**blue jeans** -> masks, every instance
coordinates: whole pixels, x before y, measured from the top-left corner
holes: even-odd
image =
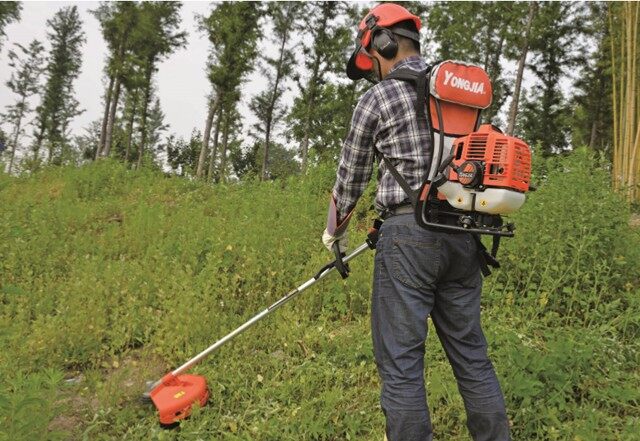
[[[375,260],[371,318],[373,345],[376,363],[382,383],[381,405],[386,418],[386,433],[389,441],[431,441],[433,436],[424,383],[425,342],[427,335],[427,316],[431,316],[437,334],[449,360],[465,405],[468,428],[474,441],[504,441],[510,439],[508,422],[503,396],[491,362],[487,355],[487,343],[480,325],[480,301],[482,282],[477,256],[477,246],[471,235],[464,233],[448,233],[425,230],[417,225],[412,214],[392,216],[384,222],[380,231]]]

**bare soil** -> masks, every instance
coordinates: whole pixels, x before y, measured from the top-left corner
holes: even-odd
[[[65,432],[70,439],[80,439],[85,428],[100,408],[123,405],[133,402],[138,402],[146,389],[146,382],[150,380],[155,381],[164,375],[170,369],[165,361],[155,354],[149,354],[142,350],[134,350],[119,358],[115,358],[104,362],[99,372],[98,380],[90,381],[81,371],[69,372],[68,378],[59,390],[59,396],[55,404],[61,411],[49,424],[49,432]]]

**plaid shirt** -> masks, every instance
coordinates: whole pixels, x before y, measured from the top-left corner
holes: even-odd
[[[343,219],[355,206],[370,180],[375,160],[374,146],[389,159],[414,190],[419,188],[428,175],[431,156],[430,135],[429,130],[422,122],[419,126],[415,109],[416,91],[412,84],[398,80],[386,80],[374,85],[361,97],[354,111],[349,132],[343,144],[333,195],[337,205],[339,219]],[[375,204],[378,212],[410,200],[391,174],[383,162],[378,165],[378,180]],[[422,57],[412,56],[400,61],[393,66],[391,72],[403,66],[418,71],[428,68]]]

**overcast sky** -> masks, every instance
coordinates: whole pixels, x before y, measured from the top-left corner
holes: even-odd
[[[6,106],[15,102],[15,98],[5,85],[11,74],[8,64],[8,51],[16,42],[26,46],[35,38],[44,43],[48,52],[49,46],[46,36],[47,29],[46,22],[63,6],[77,5],[83,24],[86,40],[83,49],[83,59],[81,73],[75,83],[76,96],[84,112],[73,120],[70,126],[72,134],[79,135],[93,121],[100,119],[103,111],[101,102],[105,87],[105,80],[103,72],[107,49],[101,34],[98,22],[89,11],[98,7],[98,2],[34,2],[24,1],[22,5],[21,20],[6,27],[0,55],[0,113]],[[158,94],[169,130],[163,136],[173,133],[188,139],[193,129],[203,130],[207,107],[206,99],[211,87],[206,79],[205,68],[210,43],[197,29],[195,15],[208,14],[212,7],[211,2],[184,2],[181,11],[182,29],[188,31],[187,46],[175,52],[159,64],[155,78]],[[243,117],[245,136],[256,120],[248,109],[249,100],[267,86],[257,68],[244,86],[240,111]],[[503,62],[505,76],[512,79],[515,75],[515,62]],[[295,91],[291,86],[284,97],[284,103],[291,104]],[[562,89],[570,90],[571,77],[574,71],[562,80]],[[532,83],[531,72],[526,72],[523,88],[528,89]],[[262,41],[260,50],[264,52],[266,46],[274,50],[274,46]],[[9,134],[12,128],[0,121],[0,126]],[[263,29],[265,35],[269,35],[269,29]],[[510,100],[503,107],[504,113]],[[292,45],[299,46],[298,42],[293,41]],[[33,130],[28,127],[27,135]],[[363,3],[373,5],[372,1]],[[289,79],[288,86],[293,85]],[[27,139],[22,138],[23,145]]]
[[[48,52],[49,47],[46,37],[47,28],[46,23],[62,6],[77,5],[83,24],[86,40],[83,50],[82,72],[75,83],[76,96],[85,111],[73,120],[70,126],[73,134],[81,134],[91,121],[101,118],[102,112],[101,101],[105,86],[103,72],[107,49],[101,34],[98,22],[89,11],[98,7],[98,2],[23,2],[20,22],[8,25],[5,29],[6,36],[3,40],[0,55],[0,112],[4,111],[5,106],[14,102],[15,97],[4,84],[10,77],[11,71],[8,67],[8,51],[16,42],[26,46],[35,38],[44,43]],[[182,9],[182,28],[188,32],[187,47],[176,52],[159,64],[159,69],[155,77],[162,108],[165,114],[165,122],[170,125],[169,132],[188,138],[194,128],[203,130],[206,113],[206,98],[211,88],[206,78],[205,67],[209,46],[207,38],[197,31],[195,14],[208,14],[211,8],[211,2],[184,2]],[[255,73],[244,88],[243,105],[241,111],[245,118],[246,127],[253,122],[247,109],[248,99],[264,88],[266,83]],[[10,129],[5,123],[2,128],[9,134]]]

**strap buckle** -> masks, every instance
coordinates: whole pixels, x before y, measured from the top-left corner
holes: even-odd
[[[365,23],[366,25],[369,30],[373,30],[377,25],[378,17],[372,14],[371,14],[366,18]]]

